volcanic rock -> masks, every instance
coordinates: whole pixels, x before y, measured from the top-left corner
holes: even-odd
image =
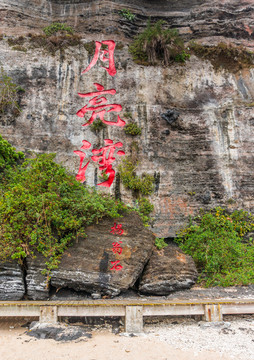
[[[0,301],[7,300],[21,300],[25,293],[25,288],[22,269],[18,263],[13,261],[8,262],[0,262]]]
[[[161,250],[155,250],[152,255],[146,268],[143,274],[139,288],[139,291],[144,293],[156,295],[167,295],[174,291],[190,288],[195,283],[198,274],[193,260],[190,256],[186,255],[175,245],[168,245],[167,247]]]
[[[87,238],[82,238],[66,251],[58,268],[52,272],[51,284],[56,288],[67,287],[71,288],[77,291],[82,290],[89,292],[113,297],[133,286],[142,272],[144,267],[152,253],[154,240],[154,235],[144,227],[142,221],[136,213],[132,213],[117,219],[105,218],[99,224],[88,227],[86,232]]]
[[[44,323],[36,322],[32,322],[30,328],[26,333],[29,336],[34,337],[37,339],[52,339],[56,341],[67,342],[71,341],[76,340],[82,337],[85,338],[91,338],[92,334],[86,332],[84,328],[80,326],[68,326],[60,324],[53,324],[55,325]]]

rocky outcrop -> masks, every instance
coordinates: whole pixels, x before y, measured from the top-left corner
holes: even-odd
[[[20,266],[17,262],[12,261],[8,262],[0,262],[0,301],[11,300],[21,300],[25,293],[25,286],[24,282],[23,273]]]
[[[176,245],[169,245],[161,250],[155,250],[152,255],[146,268],[142,276],[139,288],[139,291],[143,293],[157,295],[167,295],[174,291],[187,289],[194,285],[198,275],[193,259],[189,256],[184,254]]]
[[[87,238],[81,239],[66,251],[58,268],[52,272],[51,284],[56,288],[67,287],[76,290],[83,290],[98,297],[102,295],[114,296],[134,285],[136,281],[139,277],[152,252],[154,240],[154,235],[148,230],[144,228],[143,224],[138,215],[131,213],[129,215],[116,219],[104,219],[97,225],[92,226],[86,229]]]
[[[49,284],[48,284],[46,276],[41,274],[44,268],[45,270],[45,265],[46,259],[42,256],[39,254],[37,254],[36,258],[32,258],[28,257],[27,260],[27,274],[26,278],[27,290],[27,295],[29,299],[36,300],[44,300],[48,298],[49,296]]]

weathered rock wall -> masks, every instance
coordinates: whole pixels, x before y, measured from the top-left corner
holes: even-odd
[[[152,15],[156,18],[164,18],[170,26],[179,28],[186,40],[197,38],[205,43],[232,42],[254,48],[254,14],[252,1],[223,1],[213,3],[198,1],[145,1],[141,2],[101,1],[82,2],[78,1],[11,1],[3,0],[0,6],[1,17],[4,22],[0,30],[5,35],[0,42],[0,62],[9,75],[26,90],[22,100],[22,113],[16,118],[9,116],[0,116],[0,133],[21,151],[56,152],[58,162],[63,162],[71,171],[77,172],[80,158],[72,152],[82,147],[82,140],[87,139],[96,148],[104,144],[102,140],[107,138],[123,142],[126,154],[130,153],[132,140],[137,141],[139,146],[137,173],[147,172],[152,175],[161,173],[151,200],[155,204],[153,231],[159,236],[173,236],[191,214],[195,214],[200,207],[204,208],[218,205],[254,210],[253,190],[254,184],[252,151],[254,118],[253,104],[254,92],[254,69],[241,71],[233,74],[224,70],[216,71],[208,61],[202,61],[193,56],[185,65],[175,65],[168,68],[136,65],[128,52],[129,37],[144,27],[147,17]],[[83,46],[69,48],[52,56],[43,50],[29,49],[25,52],[13,50],[7,43],[8,36],[40,32],[43,27],[56,20],[73,25],[82,35],[83,41],[112,39],[125,45],[115,51],[117,74],[113,79],[98,64],[87,73],[80,75],[92,59]],[[116,95],[110,97],[110,101],[123,106],[122,117],[125,112],[131,112],[134,119],[142,129],[142,135],[133,139],[125,134],[122,128],[110,126],[97,134],[93,133],[89,127],[83,128],[84,120],[76,116],[76,112],[87,103],[76,94],[95,90],[93,83],[100,83],[107,89],[116,89]],[[133,25],[119,17],[118,10],[126,6],[138,15]],[[87,172],[87,183],[94,186],[98,182],[95,166],[91,165]],[[179,114],[178,119],[171,124],[160,115],[171,109]],[[121,198],[132,203],[132,194],[121,186]],[[113,195],[115,191],[115,182],[110,190]]]

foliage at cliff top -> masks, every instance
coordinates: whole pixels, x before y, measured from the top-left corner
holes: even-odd
[[[254,283],[254,240],[251,236],[247,236],[248,232],[254,232],[254,215],[242,210],[230,213],[219,207],[206,213],[202,210],[200,215],[194,218],[194,223],[190,222],[189,226],[182,230],[178,235],[177,241],[184,252],[192,256],[200,274],[199,281],[205,283],[206,286],[219,286],[246,285]]]
[[[129,47],[129,51],[133,56],[134,61],[139,64],[146,65],[150,65],[163,64],[167,66],[173,62],[185,62],[189,58],[189,54],[186,53],[183,41],[179,35],[178,31],[175,29],[164,29],[163,26],[166,23],[162,20],[157,21],[153,26],[149,20],[147,26],[142,33],[137,36]]]
[[[191,42],[189,46],[191,51],[197,56],[203,59],[206,59],[210,61],[216,70],[223,68],[231,72],[236,72],[244,68],[254,67],[254,54],[243,47],[235,46],[229,44],[221,43],[215,46],[211,46],[199,44],[195,42]]]
[[[21,152],[16,152],[15,148],[13,147],[0,135],[0,172],[1,172],[6,168],[12,166],[18,162],[20,160],[24,158],[24,154]]]
[[[90,224],[97,221],[104,216],[119,217],[124,206],[110,197],[98,193],[94,190],[85,187],[80,183],[61,166],[54,162],[54,155],[40,155],[32,159],[25,160],[22,165],[9,169],[1,174],[0,191],[0,256],[2,260],[10,258],[22,260],[29,255],[33,256],[37,251],[47,258],[45,273],[56,267],[65,249],[80,236],[85,236],[85,228]]]
[[[53,31],[53,28],[52,31],[46,31],[48,35],[44,34],[39,34],[29,33],[27,37],[23,36],[13,37],[9,37],[7,41],[9,46],[11,46],[13,50],[16,50],[26,52],[29,50],[40,49],[52,55],[56,55],[56,52],[60,50],[63,54],[65,49],[72,47],[80,46],[82,44],[81,40],[81,36],[72,32],[62,31]]]

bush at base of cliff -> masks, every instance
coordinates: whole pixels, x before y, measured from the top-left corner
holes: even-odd
[[[20,160],[21,160],[24,158],[24,154],[21,152],[16,152],[15,148],[13,148],[0,134],[0,172],[4,170],[4,169],[14,165]]]
[[[204,283],[207,286],[221,286],[246,285],[254,283],[254,240],[250,237],[243,237],[249,232],[254,231],[254,216],[247,212],[243,211],[235,211],[231,214],[221,208],[216,208],[207,213],[203,213],[194,219],[195,223],[184,229],[178,234],[177,241],[183,251],[193,257],[200,274],[199,281]]]
[[[164,21],[160,20],[153,25],[149,21],[147,26],[142,33],[137,36],[129,47],[129,51],[133,56],[134,61],[139,64],[148,65],[152,64],[153,65],[162,63],[167,66],[173,62],[184,62],[191,56],[185,52],[184,43],[176,29],[164,29],[163,27]]]
[[[120,216],[119,212],[124,207],[112,198],[98,193],[94,190],[87,188],[82,184],[76,181],[75,177],[68,174],[64,168],[54,162],[54,154],[49,155],[40,155],[33,159],[27,159],[20,167],[9,169],[2,174],[0,185],[0,255],[1,260],[10,258],[17,259],[22,263],[23,258],[38,252],[47,258],[45,273],[51,269],[56,268],[65,249],[80,236],[85,236],[85,228],[90,224],[97,221],[104,216],[116,217]]]

